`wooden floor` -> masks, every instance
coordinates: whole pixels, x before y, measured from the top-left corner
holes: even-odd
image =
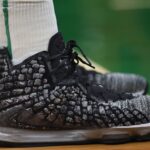
[[[149,150],[150,148],[150,142],[143,142],[139,143],[131,143],[127,144],[113,145],[103,145],[99,144],[95,145],[84,145],[68,146],[57,146],[41,147],[35,147],[31,148],[33,147],[21,148],[0,148],[0,150]]]

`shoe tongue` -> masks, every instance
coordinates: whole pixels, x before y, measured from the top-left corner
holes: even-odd
[[[61,53],[65,48],[65,44],[61,33],[58,33],[54,35],[50,40],[48,48],[48,51],[51,57],[55,56]]]
[[[71,64],[69,59],[67,58],[62,59],[58,57],[55,59],[51,60],[51,66],[52,70],[55,70],[58,66],[62,66],[54,72],[56,73],[53,73],[53,81],[55,82],[59,82],[63,80],[65,78],[72,74],[72,73],[74,69],[73,70],[73,65]],[[52,58],[59,55],[59,54],[63,54],[62,53],[65,49],[65,44],[62,36],[61,33],[58,33],[56,34],[51,38],[49,43],[48,50],[50,57],[51,58]]]

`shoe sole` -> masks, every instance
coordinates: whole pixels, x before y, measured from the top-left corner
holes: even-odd
[[[49,145],[61,144],[78,143],[98,143],[113,144],[117,144],[129,142],[134,141],[143,141],[150,140],[150,125],[149,123],[147,127],[143,126],[139,126],[123,127],[114,128],[102,129],[77,130],[49,131],[38,131],[34,130],[18,129],[2,127],[0,127],[0,142],[3,143],[10,143],[18,145],[21,144],[39,144],[46,143]]]

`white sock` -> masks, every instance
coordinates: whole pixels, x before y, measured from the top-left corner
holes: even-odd
[[[28,57],[34,54],[47,49],[48,44],[49,40],[52,36],[58,32],[57,23],[53,4],[53,0],[1,0],[4,1],[8,1],[8,8],[4,9],[8,9],[9,19],[9,25],[10,41],[12,52],[13,60],[15,64],[19,63]],[[3,14],[0,13],[0,16],[5,16],[3,12]],[[0,29],[0,34],[4,32],[5,31],[1,31],[1,27]],[[8,37],[7,38],[7,44],[8,42]],[[7,35],[8,36],[8,32]]]
[[[0,47],[4,47],[5,46],[6,48],[7,44],[7,40],[5,31],[5,27],[4,16],[2,15],[1,14],[3,14],[3,11],[1,6],[0,8]]]

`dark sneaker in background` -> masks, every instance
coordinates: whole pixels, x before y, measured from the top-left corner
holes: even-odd
[[[2,76],[0,80],[0,141],[4,142],[21,143],[43,143],[50,142],[48,143],[66,142],[77,142],[94,141],[110,143],[117,143],[129,141],[134,138],[136,140],[144,140],[145,138],[149,138],[150,129],[149,125],[150,121],[150,96],[143,96],[135,97],[131,94],[120,94],[107,90],[102,86],[98,84],[90,84],[79,75],[75,74],[76,67],[79,61],[80,61],[92,67],[91,63],[87,59],[83,60],[79,57],[77,53],[73,52],[72,47],[74,42],[70,41],[68,45],[64,48],[64,43],[62,42],[62,38],[59,33],[51,39],[48,52],[44,51],[30,57],[18,65],[10,65],[8,71],[4,70],[5,74],[1,71]],[[9,64],[12,64],[9,58]]]
[[[147,80],[143,77],[139,75],[123,73],[110,73],[102,74],[96,71],[92,71],[87,70],[82,67],[78,66],[76,70],[78,70],[75,72],[79,75],[80,75],[86,79],[89,83],[90,84],[95,83],[100,84],[107,89],[115,92],[122,93],[133,93],[135,96],[147,94],[148,90],[148,84]]]

